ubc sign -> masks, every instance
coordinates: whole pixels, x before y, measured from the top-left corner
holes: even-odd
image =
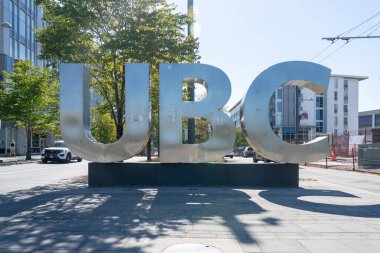
[[[232,119],[221,110],[228,100],[231,93],[231,84],[225,73],[216,67],[203,64],[160,64],[160,74],[160,160],[164,163],[200,163],[216,161],[223,157],[232,146],[235,140],[235,129]],[[61,64],[60,69],[60,104],[61,112],[60,116],[62,136],[65,142],[72,151],[85,159],[96,162],[115,162],[127,159],[140,152],[146,145],[149,135],[149,64],[126,64],[126,91],[125,116],[126,130],[124,134],[117,142],[109,144],[103,144],[96,141],[90,133],[89,69],[82,64]],[[323,159],[329,152],[328,137],[319,137],[310,142],[299,145],[286,143],[278,138],[271,129],[269,115],[269,101],[274,91],[280,86],[290,81],[299,80],[293,84],[311,89],[318,94],[327,90],[331,71],[324,66],[309,62],[294,61],[276,64],[264,71],[254,80],[242,102],[241,113],[241,123],[250,145],[259,153],[275,161],[289,163],[303,163]],[[182,117],[190,118],[199,117],[207,119],[212,127],[212,137],[206,142],[199,144],[182,144]],[[190,79],[201,79],[206,83],[207,97],[199,102],[182,101],[182,83]]]

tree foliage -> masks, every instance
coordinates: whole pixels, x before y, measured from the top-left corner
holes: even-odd
[[[241,128],[237,128],[236,131],[236,137],[234,145],[234,147],[242,147],[249,146],[249,145],[246,140],[245,136]]]
[[[84,63],[92,67],[92,86],[96,92],[103,96],[105,103],[117,129],[117,138],[120,138],[124,131],[125,79],[124,64],[129,63],[151,63],[151,88],[150,92],[152,103],[152,132],[156,132],[158,124],[158,64],[168,62],[193,62],[198,59],[197,54],[198,43],[194,38],[186,36],[183,29],[189,20],[186,16],[175,12],[175,6],[164,0],[47,0],[36,0],[45,8],[44,20],[48,25],[37,32],[37,37],[42,46],[42,57],[57,66],[59,63],[76,62]]]
[[[45,133],[49,132],[58,133],[59,129],[58,94],[58,81],[56,73],[51,70],[33,66],[30,61],[22,61],[20,60],[15,62],[12,73],[3,72],[3,76],[5,80],[1,83],[0,92],[0,117],[11,121],[15,121],[17,125],[26,129],[27,137],[27,160],[30,156],[31,132]]]
[[[99,106],[95,108],[92,110],[93,124],[91,125],[91,129],[93,137],[98,141],[104,143],[112,143],[116,141],[116,127],[112,118],[110,114],[107,110],[104,109],[104,106],[99,105]]]

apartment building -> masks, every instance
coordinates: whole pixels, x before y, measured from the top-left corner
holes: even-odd
[[[365,143],[380,143],[380,109],[378,110],[374,110],[359,112],[359,134],[365,136]]]
[[[277,89],[270,100],[270,112],[269,110],[270,123],[275,133],[283,139],[289,142],[293,142],[302,143],[310,140],[320,135],[331,133],[337,136],[346,134],[353,135],[358,135],[358,86],[360,81],[368,79],[363,76],[341,75],[331,75],[328,90],[322,94],[316,94],[309,89],[296,86],[297,81],[290,82]],[[240,127],[240,101],[229,109],[229,113],[234,122],[236,127]]]

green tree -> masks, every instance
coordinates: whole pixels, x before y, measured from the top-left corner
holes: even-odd
[[[245,136],[241,128],[237,128],[236,131],[236,139],[234,145],[235,149],[237,147],[243,147],[248,146],[248,144],[246,140]]]
[[[20,60],[15,62],[12,73],[3,72],[5,81],[1,82],[0,93],[0,117],[11,121],[15,121],[17,125],[25,128],[27,137],[27,149],[26,160],[31,159],[31,135],[33,131],[43,133],[51,132],[58,133],[58,127],[59,118],[58,107],[58,84],[57,75],[51,70],[33,66],[30,61],[22,61]]]
[[[94,138],[98,141],[104,143],[111,143],[116,141],[116,128],[113,120],[109,112],[106,111],[102,105],[98,106],[92,110],[93,123],[91,126],[91,131]]]
[[[198,42],[192,37],[187,37],[183,29],[189,20],[186,16],[175,12],[174,4],[168,4],[166,0],[40,0],[35,1],[44,6],[44,20],[48,25],[37,32],[37,37],[42,46],[42,58],[47,60],[55,66],[60,63],[69,62],[79,62],[84,63],[92,67],[92,86],[96,92],[103,96],[105,103],[117,129],[117,138],[121,137],[124,131],[125,77],[124,64],[129,63],[151,63],[151,84],[152,116],[151,132],[157,133],[159,108],[158,101],[158,64],[168,62],[195,62],[198,58],[197,54]]]

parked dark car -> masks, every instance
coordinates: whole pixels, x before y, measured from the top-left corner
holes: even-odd
[[[225,156],[226,157],[228,157],[232,159],[234,157],[235,153],[233,148],[229,150]]]
[[[243,157],[252,157],[254,153],[254,152],[253,148],[248,146],[248,147],[245,148],[243,152]]]

